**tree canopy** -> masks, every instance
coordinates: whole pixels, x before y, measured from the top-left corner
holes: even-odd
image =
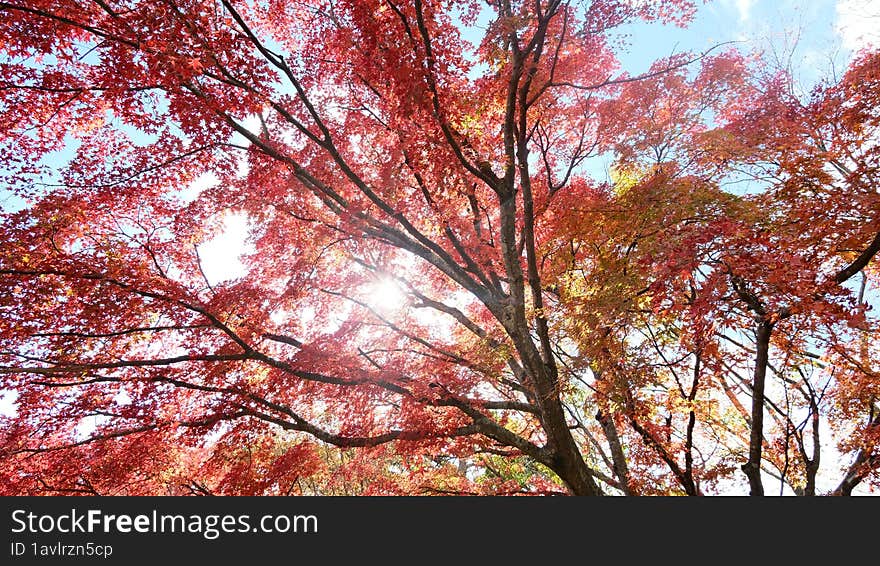
[[[880,243],[880,52],[862,52],[845,71],[800,97],[789,73],[727,46],[658,59],[643,75],[621,71],[617,27],[641,20],[687,25],[695,7],[687,1],[268,0],[13,0],[0,2],[0,182],[26,204],[0,216],[0,389],[16,393],[16,412],[0,420],[0,490],[4,493],[427,494],[710,495],[720,493],[848,494],[880,482],[880,354],[875,311]],[[230,278],[208,277],[203,250],[233,216],[247,225],[247,249]]]

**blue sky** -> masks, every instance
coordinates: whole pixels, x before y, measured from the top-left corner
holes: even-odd
[[[869,45],[880,46],[880,0],[715,0],[700,5],[693,23],[686,29],[646,24],[631,25],[628,30],[632,35],[632,49],[621,58],[625,68],[632,73],[643,71],[658,57],[681,51],[703,51],[721,42],[736,41],[741,49],[747,51],[760,50],[772,57],[775,52],[781,59],[791,56],[791,64],[806,89],[819,78],[835,71],[839,74],[856,51]]]
[[[698,8],[691,24],[687,28],[644,22],[625,26],[617,31],[627,38],[629,48],[618,54],[622,70],[632,75],[645,72],[656,59],[686,52],[698,54],[724,43],[723,49],[735,48],[745,53],[758,54],[770,63],[787,67],[794,77],[797,89],[805,99],[818,82],[840,77],[853,57],[862,49],[880,46],[880,0],[710,0],[704,3],[696,0]],[[585,163],[585,169],[594,179],[608,181],[613,155],[601,155]],[[743,192],[761,189],[749,183],[729,186],[728,190]]]
[[[858,50],[870,46],[880,47],[880,0],[694,0],[698,5],[694,21],[685,29],[653,23],[641,23],[627,26],[619,30],[629,35],[631,48],[620,56],[623,69],[634,75],[644,71],[658,58],[685,51],[702,52],[720,43],[735,42],[744,51],[762,50],[770,56],[775,51],[781,58],[790,56],[794,69],[802,71],[805,87],[836,68],[839,73]]]

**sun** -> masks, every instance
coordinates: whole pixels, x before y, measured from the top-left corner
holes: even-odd
[[[367,303],[374,309],[383,314],[392,314],[400,311],[408,304],[408,298],[407,294],[399,283],[390,277],[381,277],[369,287],[367,295]]]

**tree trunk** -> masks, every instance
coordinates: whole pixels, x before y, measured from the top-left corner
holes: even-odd
[[[763,433],[764,392],[766,379],[766,374],[769,361],[769,346],[774,324],[766,319],[757,326],[755,366],[752,387],[752,400],[751,429],[748,462],[741,467],[749,481],[751,496],[764,496],[764,491],[761,476],[761,468]]]

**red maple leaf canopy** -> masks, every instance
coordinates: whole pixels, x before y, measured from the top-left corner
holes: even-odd
[[[0,419],[0,492],[7,494],[385,494],[762,494],[770,481],[795,494],[844,493],[878,484],[880,427],[875,255],[880,248],[879,146],[880,53],[863,52],[842,76],[798,97],[788,74],[727,47],[666,57],[638,76],[620,70],[621,30],[638,21],[686,25],[696,9],[689,1],[495,2],[420,0],[13,0],[0,3],[0,180],[6,205],[0,223],[0,383],[9,407]]]

